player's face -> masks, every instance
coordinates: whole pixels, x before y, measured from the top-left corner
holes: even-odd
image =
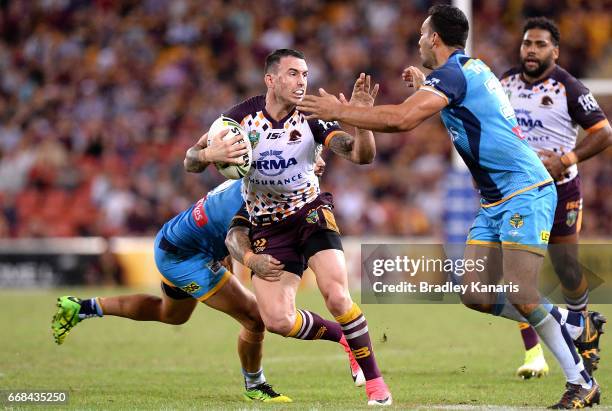
[[[520,59],[523,72],[529,76],[536,78],[541,76],[554,62],[558,57],[558,47],[554,45],[550,32],[546,30],[538,29],[531,29],[525,32],[520,49]]]
[[[271,73],[274,92],[277,100],[290,104],[295,105],[301,101],[306,93],[308,69],[305,60],[291,56],[287,56],[280,59],[276,73]]]
[[[419,52],[423,66],[429,69],[433,69],[436,65],[436,61],[435,56],[433,52],[433,40],[431,30],[429,23],[430,18],[428,17],[423,23],[421,29],[419,43]]]

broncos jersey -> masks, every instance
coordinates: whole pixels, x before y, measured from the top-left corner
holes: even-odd
[[[174,245],[185,252],[204,253],[219,261],[229,254],[225,244],[225,239],[230,223],[234,216],[243,205],[241,192],[242,180],[228,180],[215,188],[189,208],[176,216],[166,223],[161,230],[165,238]]]
[[[295,109],[279,121],[275,121],[265,110],[265,96],[261,95],[249,99],[224,112],[225,116],[230,117],[241,125],[248,135],[253,147],[253,166],[248,175],[244,177],[243,194],[249,215],[258,217],[269,216],[272,221],[278,221],[294,213],[306,204],[315,200],[320,191],[318,179],[314,173],[315,159],[323,144],[327,144],[333,136],[341,130],[337,122],[326,122],[314,119],[306,120],[304,114]]]
[[[431,91],[447,100],[448,104],[441,112],[441,116],[454,145],[468,167],[478,187],[484,203],[496,203],[501,202],[519,193],[550,182],[551,177],[536,154],[528,145],[518,125],[515,113],[499,81],[491,71],[482,61],[466,56],[463,50],[456,50],[449,58],[446,63],[428,75],[421,90]]]
[[[501,78],[501,83],[504,88],[515,111],[519,124],[528,144],[536,151],[544,149],[560,153],[566,153],[573,150],[576,144],[579,126],[589,133],[593,132],[607,125],[608,121],[590,91],[578,80],[561,67],[555,66],[548,77],[533,83],[527,83],[522,77],[520,67],[514,68],[503,74]],[[563,179],[556,184],[562,184],[575,178],[578,172],[576,165],[572,165]]]

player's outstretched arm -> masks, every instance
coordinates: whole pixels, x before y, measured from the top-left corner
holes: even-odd
[[[335,120],[350,124],[362,129],[384,132],[395,132],[411,130],[428,118],[440,111],[448,105],[448,101],[436,93],[420,90],[398,105],[382,105],[371,107],[359,107],[342,104],[336,101],[335,97],[328,94],[321,88],[319,96],[307,95],[298,105],[299,110],[311,113],[308,118],[317,118],[327,121]]]
[[[207,132],[200,138],[196,144],[188,149],[184,161],[184,167],[187,172],[201,173],[210,164],[216,162],[223,163],[238,164],[242,164],[242,157],[248,150],[244,143],[234,144],[241,140],[241,136],[235,136],[233,139],[223,140],[223,137],[228,133],[227,129],[222,131],[211,139],[211,145],[207,146],[208,136]]]

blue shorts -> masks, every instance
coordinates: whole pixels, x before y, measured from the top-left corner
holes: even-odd
[[[154,256],[157,267],[162,276],[162,281],[172,287],[178,288],[200,301],[204,301],[216,293],[231,277],[231,273],[219,262],[204,253],[197,253],[181,250],[167,241],[160,231],[155,239]]]
[[[477,215],[468,235],[467,244],[484,245],[501,245],[505,248],[525,249],[545,255],[554,218],[557,201],[557,194],[554,184],[548,183],[516,195],[501,203],[489,205],[483,204]]]

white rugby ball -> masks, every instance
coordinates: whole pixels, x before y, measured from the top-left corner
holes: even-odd
[[[223,138],[223,140],[231,139],[238,135],[242,137],[236,144],[245,143],[248,151],[243,156],[243,164],[214,163],[217,169],[224,177],[231,179],[239,179],[245,176],[250,171],[252,164],[252,149],[249,138],[244,130],[237,122],[230,118],[222,116],[213,122],[208,132],[208,145],[211,145],[211,138],[227,128],[228,132]]]

